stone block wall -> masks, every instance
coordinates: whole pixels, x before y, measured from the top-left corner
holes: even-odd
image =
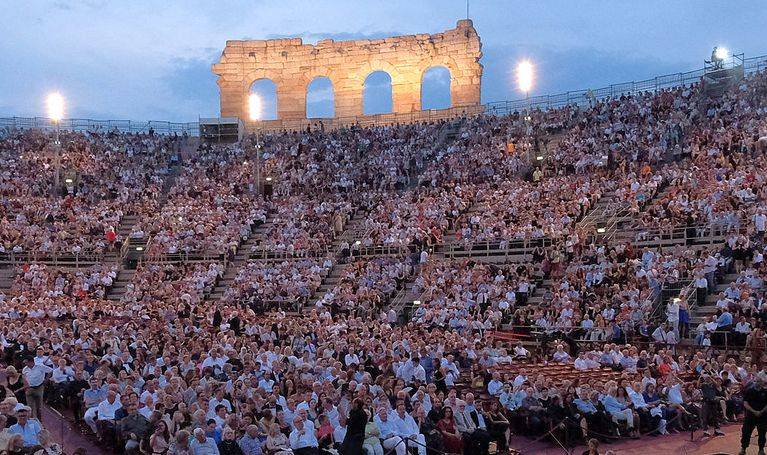
[[[304,119],[306,115],[306,94],[309,83],[316,77],[328,77],[333,85],[336,118],[363,116],[363,96],[364,82],[370,73],[381,70],[387,72],[392,80],[393,113],[407,113],[421,110],[421,85],[424,72],[433,66],[445,66],[450,72],[451,78],[450,85],[452,106],[479,106],[482,71],[480,39],[470,20],[460,20],[455,28],[434,35],[424,34],[402,36],[382,39],[345,41],[321,40],[316,45],[304,44],[300,38],[265,40],[228,41],[219,62],[211,66],[213,71],[219,78],[221,117],[237,117],[248,120],[248,98],[253,81],[266,78],[274,82],[277,88],[277,103],[278,117],[283,120]]]

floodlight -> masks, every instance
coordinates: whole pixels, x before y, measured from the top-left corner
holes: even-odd
[[[53,92],[48,95],[47,100],[47,104],[48,114],[49,118],[55,122],[59,122],[63,118],[64,112],[64,99],[62,95],[57,92]]]
[[[532,63],[528,60],[524,60],[519,63],[518,64],[516,69],[517,81],[519,89],[526,94],[530,91],[533,85],[534,73],[534,68]]]
[[[258,94],[252,93],[254,94],[250,94],[248,101],[249,109],[249,116],[251,121],[256,121],[260,120],[262,112],[262,103],[260,98]]]

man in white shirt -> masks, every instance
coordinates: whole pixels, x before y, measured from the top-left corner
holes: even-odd
[[[202,368],[210,367],[213,369],[214,375],[219,375],[223,371],[223,367],[226,361],[226,360],[218,355],[218,352],[215,348],[210,354],[202,363]]]
[[[215,396],[209,400],[209,406],[207,414],[207,418],[213,418],[216,414],[216,407],[222,404],[226,408],[228,412],[232,412],[232,406],[230,402],[224,396],[224,391],[222,387],[215,391]]]
[[[501,394],[503,387],[503,383],[501,379],[501,373],[498,371],[493,372],[491,382],[490,380],[487,387],[488,389],[488,393],[492,396],[497,397]]]
[[[757,235],[760,237],[763,237],[766,229],[767,229],[767,215],[761,211],[757,213],[753,217]]]
[[[147,400],[151,398],[153,402],[157,402],[158,396],[156,389],[156,384],[155,380],[149,380],[145,385],[145,390],[141,393],[140,398],[140,403],[146,404]]]
[[[425,436],[421,434],[418,425],[410,415],[405,412],[405,404],[400,402],[397,406],[396,425],[398,436],[405,440],[415,441],[415,443],[409,443],[409,446],[417,445],[417,448],[419,455],[426,455],[426,445]]]
[[[58,362],[58,366],[53,369],[51,379],[54,384],[53,388],[54,400],[57,402],[69,393],[69,386],[75,377],[74,369],[67,365],[67,360],[62,358]]]
[[[671,299],[667,307],[667,321],[673,330],[678,333],[679,319],[679,313],[680,307],[678,299]]]
[[[406,448],[398,431],[397,422],[393,421],[393,419],[389,419],[389,413],[385,406],[381,406],[378,410],[377,414],[374,419],[375,424],[378,426],[380,433],[380,437],[384,449],[390,452],[393,448],[396,454],[397,455],[406,455]]]
[[[344,361],[347,368],[351,366],[352,365],[358,365],[360,364],[360,360],[358,355],[354,352],[349,352],[349,353],[345,355]]]
[[[748,335],[751,331],[750,323],[746,320],[745,316],[741,316],[738,323],[735,324],[735,332],[736,338],[735,342],[740,345],[745,345],[746,339]]]
[[[570,355],[564,351],[563,345],[557,345],[556,350],[552,357],[553,361],[559,363],[569,363],[571,359]]]
[[[599,363],[588,358],[585,352],[581,351],[576,359],[574,363],[574,367],[576,370],[583,371],[594,369],[599,367]]]
[[[31,408],[32,412],[31,416],[37,420],[42,421],[41,410],[43,405],[44,387],[46,375],[52,373],[53,369],[42,363],[37,363],[33,357],[28,357],[26,361],[26,366],[23,368],[22,373],[24,383],[27,388],[25,392],[27,401],[27,405]]]
[[[107,429],[114,428],[116,424],[115,415],[116,411],[122,407],[119,396],[115,390],[109,390],[107,393],[107,398],[98,405],[97,412],[97,420],[96,422],[97,434],[101,439]]]
[[[530,355],[529,351],[525,349],[522,343],[523,342],[518,342],[514,349],[514,357],[517,358],[526,358]]]

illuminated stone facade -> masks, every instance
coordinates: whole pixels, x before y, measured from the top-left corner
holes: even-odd
[[[276,84],[278,117],[283,120],[304,119],[306,115],[306,95],[308,86],[315,77],[326,77],[333,83],[336,118],[363,116],[363,95],[364,83],[368,75],[379,70],[387,72],[391,78],[393,113],[410,113],[421,109],[421,85],[424,73],[430,68],[438,66],[447,67],[451,76],[450,86],[452,107],[479,106],[482,69],[480,39],[470,20],[459,20],[456,28],[432,35],[426,34],[402,36],[382,39],[345,41],[321,40],[316,45],[304,44],[300,38],[268,40],[248,40],[228,41],[219,62],[212,66],[213,72],[219,76],[221,117],[237,117],[248,120],[248,97],[253,83],[260,79],[269,79]]]

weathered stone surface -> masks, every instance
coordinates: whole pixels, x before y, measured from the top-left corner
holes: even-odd
[[[453,106],[477,106],[480,102],[480,86],[483,67],[479,62],[482,55],[480,39],[470,20],[459,20],[456,28],[434,35],[423,34],[394,37],[384,39],[347,41],[321,40],[317,45],[303,44],[300,38],[268,40],[228,40],[219,62],[212,65],[213,72],[219,76],[221,116],[248,119],[248,98],[253,81],[265,78],[271,79],[277,87],[278,118],[283,119],[305,119],[306,88],[313,78],[322,76],[330,79],[334,87],[335,113],[337,117],[352,117],[362,115],[362,106],[364,82],[370,73],[381,70],[387,72],[392,79],[393,113],[406,113],[421,110],[421,85],[424,72],[433,66],[445,66],[451,73],[451,98]]]

